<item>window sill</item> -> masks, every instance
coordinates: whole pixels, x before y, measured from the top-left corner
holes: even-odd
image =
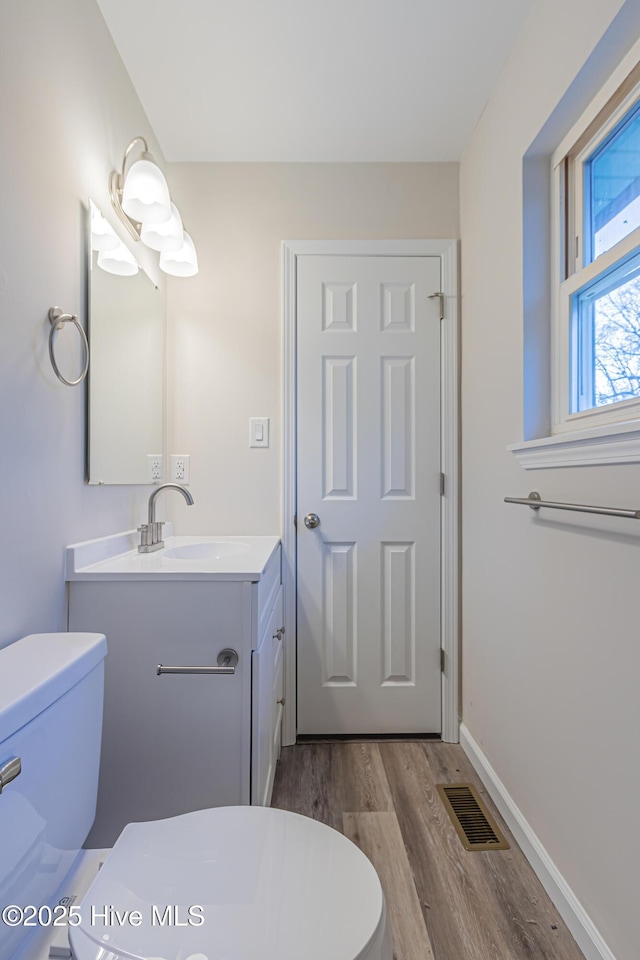
[[[623,423],[606,425],[540,439],[511,444],[506,448],[513,454],[524,469],[541,469],[598,465],[610,465],[632,463],[640,463],[640,419]]]

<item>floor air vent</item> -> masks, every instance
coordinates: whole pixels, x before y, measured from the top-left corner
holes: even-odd
[[[471,851],[506,850],[509,846],[472,784],[436,784],[437,790],[450,816],[457,833],[465,849]]]

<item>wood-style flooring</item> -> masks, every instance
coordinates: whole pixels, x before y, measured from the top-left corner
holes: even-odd
[[[373,862],[382,882],[393,936],[394,960],[584,960],[583,955],[496,810],[462,749],[458,745],[414,741],[410,742],[327,742],[305,743],[283,749],[276,774],[272,805],[321,820],[351,838]],[[512,847],[508,851],[465,852],[437,794],[434,784],[449,782],[474,782]]]

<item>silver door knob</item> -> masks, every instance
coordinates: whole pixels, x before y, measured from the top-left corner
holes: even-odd
[[[320,519],[317,514],[313,513],[308,513],[304,518],[304,522],[305,526],[309,529],[313,529],[319,526],[320,522]]]

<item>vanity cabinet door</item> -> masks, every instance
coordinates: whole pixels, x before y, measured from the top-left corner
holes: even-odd
[[[282,636],[277,641],[275,649],[272,697],[272,702],[275,706],[275,713],[272,728],[272,736],[271,751],[273,766],[273,773],[275,774],[276,763],[280,756],[282,719],[284,706],[284,644]],[[272,778],[269,800],[273,783]]]
[[[282,707],[281,701],[283,684],[282,675],[283,658],[282,625],[282,588],[280,588],[270,617],[258,648],[252,655],[252,775],[251,798],[252,804],[268,806],[270,802],[279,750]]]
[[[133,821],[161,819],[208,807],[250,803],[251,739],[251,584],[238,581],[154,581],[71,583],[69,630],[105,633],[106,639],[104,716],[97,816],[88,841],[88,847],[111,847],[126,824]],[[222,648],[236,649],[240,658],[234,675],[157,674],[157,665],[214,666]]]

